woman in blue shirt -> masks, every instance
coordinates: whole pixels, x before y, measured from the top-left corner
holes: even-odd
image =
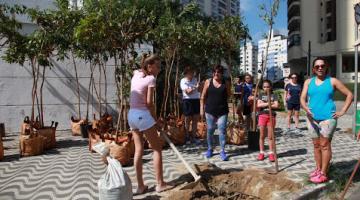
[[[324,58],[316,58],[313,62],[313,66],[312,70],[314,75],[313,77],[305,81],[300,100],[302,108],[306,111],[309,123],[308,126],[312,139],[314,147],[314,155],[316,164],[316,168],[310,175],[310,181],[314,183],[322,183],[328,181],[327,172],[332,155],[331,144],[331,140],[336,128],[337,123],[337,119],[345,114],[351,104],[353,97],[352,93],[345,86],[342,82],[335,78],[330,77],[328,74],[329,66]],[[335,90],[340,91],[346,98],[343,108],[339,111],[336,111],[336,107],[333,98]]]
[[[284,98],[284,102],[286,106],[288,111],[287,122],[288,127],[287,131],[290,131],[291,123],[291,119],[292,115],[294,115],[295,127],[297,131],[299,127],[299,120],[300,100],[300,96],[302,88],[300,84],[298,84],[298,80],[299,76],[297,73],[293,73],[289,75],[290,82],[285,86]]]

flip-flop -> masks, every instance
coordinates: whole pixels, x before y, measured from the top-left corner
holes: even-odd
[[[155,189],[157,193],[160,193],[174,188],[175,187],[171,185],[167,185],[161,189],[160,188],[159,190],[157,185]]]
[[[137,190],[134,195],[134,196],[139,195],[145,194],[148,190],[150,188],[146,185],[144,189],[141,191]]]

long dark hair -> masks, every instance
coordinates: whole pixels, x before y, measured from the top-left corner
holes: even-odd
[[[266,79],[262,81],[262,85],[263,87],[264,83],[268,83],[270,87],[270,93],[273,93],[273,86],[271,81]]]
[[[157,61],[160,61],[160,58],[155,54],[150,55],[146,53],[145,52],[142,56],[141,63],[141,69],[144,73],[146,75],[144,76],[149,75],[148,66],[148,65],[152,65],[153,64]]]

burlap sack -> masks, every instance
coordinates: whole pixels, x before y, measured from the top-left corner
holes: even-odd
[[[230,124],[227,129],[227,143],[230,144],[238,145],[242,145],[246,143],[245,133],[245,129],[244,127],[232,124]]]
[[[124,142],[121,144],[117,144],[114,142],[113,141],[110,145],[110,156],[115,159],[119,161],[123,167],[130,164],[131,158],[129,151],[129,142]]]
[[[43,127],[37,130],[39,135],[44,137],[45,139],[44,147],[47,151],[47,149],[51,149],[55,147],[56,145],[56,132],[57,122],[55,123],[56,125],[54,126],[53,127],[54,122],[51,123],[53,124],[49,127]]]
[[[185,130],[183,126],[172,126],[168,125],[167,128],[167,133],[169,137],[170,140],[176,145],[183,145],[185,143],[186,137]]]
[[[83,121],[85,120],[81,120],[75,119],[72,117],[71,118],[71,125],[72,135],[75,136],[81,136],[81,129],[80,125],[85,122]]]
[[[20,135],[20,140],[19,138],[20,144],[20,156],[30,156],[39,155],[43,153],[44,145],[44,138],[34,133],[32,133],[28,135]]]
[[[197,127],[196,137],[200,139],[206,139],[207,137],[207,127],[205,122],[198,122]]]
[[[28,116],[27,115],[24,119],[24,120],[21,126],[20,132],[21,134],[25,134],[27,132],[24,130],[30,130],[30,120]]]
[[[3,160],[4,156],[4,149],[2,140],[0,140],[0,160]]]

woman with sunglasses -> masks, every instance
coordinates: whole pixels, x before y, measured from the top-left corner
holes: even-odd
[[[207,139],[208,149],[205,155],[207,158],[211,158],[213,155],[213,144],[212,146],[213,139],[213,135],[216,127],[214,123],[217,123],[217,127],[219,131],[219,141],[221,148],[220,156],[223,161],[229,160],[225,152],[226,136],[226,130],[228,114],[229,111],[228,106],[228,99],[231,95],[231,86],[230,81],[226,81],[223,76],[224,68],[220,65],[216,65],[213,69],[213,77],[205,82],[201,97],[200,111],[202,118],[205,114],[207,126]]]
[[[298,79],[299,75],[296,73],[292,73],[289,77],[290,81],[289,82],[285,87],[284,97],[285,107],[286,105],[288,111],[287,120],[287,126],[288,124],[287,132],[289,132],[291,127],[291,118],[293,114],[294,116],[295,120],[295,125],[296,131],[299,131],[299,120],[300,100],[300,96],[302,88],[300,84],[298,84]]]
[[[352,93],[346,87],[342,82],[335,78],[330,77],[328,74],[329,66],[324,58],[319,57],[314,60],[312,69],[314,76],[311,78],[305,81],[300,101],[302,108],[306,111],[308,119],[308,126],[312,139],[314,147],[314,156],[316,164],[316,168],[310,175],[310,181],[314,183],[322,183],[328,181],[327,173],[332,156],[331,141],[337,125],[337,119],[345,114],[351,104],[353,97]],[[346,98],[343,108],[339,111],[336,111],[336,107],[333,98],[335,90],[340,91]]]

